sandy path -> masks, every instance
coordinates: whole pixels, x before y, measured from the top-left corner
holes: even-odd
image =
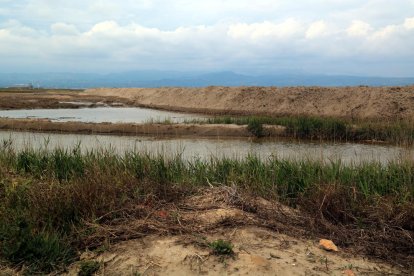
[[[216,87],[194,88],[122,88],[118,89],[104,88],[86,90],[86,94],[91,96],[120,97],[136,105],[179,111],[214,113],[241,114],[295,115],[302,114],[308,115],[342,117],[367,118],[395,118],[414,119],[414,85],[405,87],[348,87],[338,88],[304,87],[279,88],[273,87]]]

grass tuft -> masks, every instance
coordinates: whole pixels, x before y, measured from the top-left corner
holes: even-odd
[[[209,247],[212,249],[214,255],[234,255],[233,246],[231,242],[225,240],[219,239],[209,243]]]
[[[100,263],[96,261],[83,261],[81,262],[80,263],[80,268],[78,274],[80,276],[90,276],[97,272],[98,271],[100,267]]]

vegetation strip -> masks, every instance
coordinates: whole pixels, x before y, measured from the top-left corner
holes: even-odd
[[[302,213],[302,219],[295,223],[310,234],[317,235],[322,234],[338,241],[341,247],[366,246],[360,251],[370,256],[386,259],[410,268],[414,262],[414,163],[410,161],[397,161],[384,165],[373,163],[346,165],[334,161],[326,163],[315,161],[290,161],[274,159],[263,161],[253,155],[243,159],[218,159],[185,161],[178,155],[173,158],[134,152],[128,152],[121,156],[105,150],[81,153],[80,149],[45,151],[28,149],[17,152],[10,141],[4,141],[0,147],[0,255],[2,259],[15,265],[25,264],[31,272],[47,272],[59,270],[77,258],[77,253],[87,248],[93,249],[104,245],[105,241],[114,237],[137,237],[135,233],[144,233],[161,227],[162,231],[185,232],[177,220],[172,220],[164,227],[158,219],[154,227],[143,226],[131,236],[115,235],[110,231],[105,235],[96,234],[106,225],[116,226],[117,221],[152,217],[154,213],[163,204],[175,203],[185,196],[198,193],[201,188],[231,186],[244,196],[243,200],[232,200],[237,207],[250,212],[258,212],[257,207],[249,203],[249,198],[260,196],[273,202],[277,201],[295,208]],[[273,228],[280,218],[275,217],[278,211],[274,210],[269,213],[260,214],[263,226]]]
[[[83,133],[107,133],[129,135],[201,136],[206,137],[212,136],[243,137],[253,136],[258,137],[290,137],[298,139],[306,139],[351,142],[382,142],[410,146],[414,144],[414,121],[404,120],[399,121],[351,120],[333,118],[311,117],[258,117],[254,116],[232,117],[220,116],[201,120],[193,120],[178,124],[174,124],[169,120],[160,121],[151,120],[143,124],[121,124],[101,123],[97,124],[77,122],[52,122],[48,120],[16,119],[0,119],[0,129],[52,132]]]
[[[401,144],[408,144],[410,145],[414,143],[414,121],[406,120],[394,120],[390,121],[384,120],[367,120],[355,119],[355,120],[325,117],[300,116],[278,117],[254,116],[241,116],[237,117],[229,116],[215,116],[217,117],[208,118],[204,120],[193,120],[187,121],[187,123],[210,124],[226,124],[247,125],[250,132],[254,135],[260,137],[270,135],[263,126],[266,125],[276,125],[286,127],[284,134],[287,136],[302,139],[317,139],[347,141],[366,141],[370,140]]]

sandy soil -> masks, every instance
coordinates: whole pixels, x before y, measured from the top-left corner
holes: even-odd
[[[92,96],[119,97],[130,101],[133,105],[179,111],[213,113],[238,114],[294,115],[306,115],[361,118],[414,118],[414,85],[405,87],[347,87],[341,88],[301,87],[280,88],[272,87],[216,87],[194,88],[155,88],[151,89],[145,88],[115,89],[104,88],[86,90],[86,94]]]
[[[193,243],[194,237],[188,236],[150,236],[140,239],[132,240],[115,244],[107,251],[101,254],[90,252],[84,253],[82,257],[83,261],[94,260],[102,263],[97,275],[208,275],[393,275],[398,274],[398,270],[394,269],[387,265],[351,255],[343,252],[338,253],[328,252],[320,249],[316,241],[297,239],[279,233],[256,227],[242,227],[233,229],[217,229],[216,233],[203,236],[203,239],[210,241],[221,239],[229,240],[233,244],[235,255],[227,257],[217,256],[211,253],[210,249],[206,247],[200,247]],[[80,263],[78,262],[71,267],[66,275],[77,275]]]
[[[394,275],[402,273],[398,269],[380,261],[369,260],[358,255],[358,248],[339,248],[339,252],[329,252],[319,248],[318,239],[327,237],[299,238],[307,233],[294,232],[293,220],[301,218],[301,212],[278,203],[258,198],[253,201],[258,211],[268,212],[292,219],[292,225],[280,222],[272,227],[263,227],[267,223],[261,224],[257,213],[244,211],[231,203],[234,199],[234,191],[228,188],[224,189],[207,190],[204,194],[190,197],[178,205],[185,208],[179,210],[171,209],[156,210],[156,216],[167,222],[171,219],[178,221],[184,234],[171,235],[159,222],[145,226],[151,229],[165,229],[157,234],[142,235],[142,226],[150,221],[128,221],[126,225],[112,225],[107,228],[103,227],[104,231],[111,235],[124,236],[126,240],[112,243],[104,252],[85,252],[80,256],[81,260],[70,267],[66,275],[77,275],[81,262],[94,260],[101,264],[97,275],[285,275]],[[231,256],[216,256],[207,243],[221,239],[231,242],[235,254]],[[130,239],[131,236],[142,236],[137,239]],[[185,231],[190,226],[192,231]],[[286,235],[288,228],[291,235]]]

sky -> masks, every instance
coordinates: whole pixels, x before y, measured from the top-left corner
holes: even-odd
[[[157,70],[203,72],[231,71],[250,74],[297,73],[353,75],[360,76],[414,77],[414,0],[295,0],[115,0],[0,0],[0,73],[53,72],[94,73],[124,72],[138,70]]]

